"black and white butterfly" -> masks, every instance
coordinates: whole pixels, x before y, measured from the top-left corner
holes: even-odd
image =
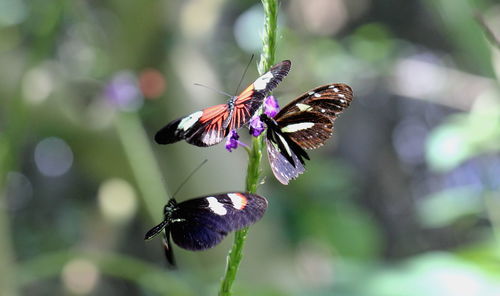
[[[171,266],[175,266],[175,262],[172,249],[170,238],[180,247],[189,250],[198,251],[214,247],[230,232],[238,230],[251,225],[261,219],[265,212],[268,204],[265,198],[254,194],[238,192],[231,192],[201,197],[192,199],[178,203],[172,197],[164,207],[164,220],[159,224],[148,231],[145,236],[145,240],[149,240],[164,230],[164,244],[165,254],[168,262]]]
[[[310,158],[304,149],[314,149],[323,145],[332,135],[334,121],[350,104],[353,98],[352,88],[345,84],[330,84],[318,87],[303,94],[288,104],[275,115],[274,119],[264,114],[259,117],[267,126],[267,133],[266,138],[268,157],[274,176],[283,184],[288,184],[290,180],[297,178],[304,170],[304,160]]]
[[[159,144],[168,144],[183,140],[194,145],[204,147],[211,146],[219,143],[228,135],[231,130],[236,130],[245,125],[262,105],[264,99],[270,91],[276,87],[289,72],[291,65],[290,60],[285,60],[273,66],[268,72],[256,79],[256,80],[237,96],[232,96],[227,103],[216,105],[177,119],[169,123],[157,132],[155,136],[155,141]]]

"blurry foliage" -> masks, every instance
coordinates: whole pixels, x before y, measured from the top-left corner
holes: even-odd
[[[267,215],[250,231],[245,257],[235,290],[237,295],[496,295],[500,292],[498,240],[500,233],[500,95],[499,88],[500,50],[491,43],[474,17],[479,12],[495,35],[499,36],[500,5],[493,0],[414,0],[399,4],[384,0],[294,0],[281,2],[277,59],[292,59],[292,72],[274,93],[282,105],[318,84],[344,82],[352,86],[356,95],[352,106],[337,120],[335,136],[323,148],[311,152],[306,173],[286,187],[276,183],[264,162],[266,183],[261,190],[271,203]],[[144,231],[157,222],[167,196],[200,161],[208,157],[209,162],[176,197],[181,200],[203,194],[243,189],[245,152],[228,153],[220,146],[204,149],[181,143],[160,148],[152,143],[152,134],[167,121],[226,99],[191,84],[198,82],[233,93],[250,54],[261,47],[255,30],[262,25],[260,4],[250,1],[26,1],[0,0],[0,262],[2,295],[121,295],[215,295],[230,238],[214,249],[197,253],[177,249],[180,271],[165,270],[159,241],[142,242]],[[42,171],[34,153],[43,139],[54,137],[72,149],[72,162],[55,157]],[[152,68],[163,74],[164,92],[155,99],[141,95],[141,73]],[[125,92],[110,100],[106,89],[121,72],[132,76],[124,85],[138,96]],[[136,111],[124,110],[121,103],[128,98],[139,104]],[[61,176],[45,176],[43,171],[57,170],[70,166]],[[244,83],[258,75],[251,66]]]

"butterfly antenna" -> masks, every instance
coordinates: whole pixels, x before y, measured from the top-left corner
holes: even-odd
[[[205,159],[191,172],[188,176],[180,185],[177,189],[172,196],[172,200],[180,190],[189,180],[203,165],[207,163],[208,159]]]
[[[242,82],[251,63],[254,57],[254,54],[252,54],[250,59],[244,71],[239,83],[235,92],[235,96],[237,95]]]
[[[194,85],[204,87],[218,93],[229,97],[233,97],[233,96],[227,93],[205,85],[197,83],[194,83]]]

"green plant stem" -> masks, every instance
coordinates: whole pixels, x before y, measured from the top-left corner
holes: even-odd
[[[263,39],[263,48],[260,61],[258,67],[259,72],[262,76],[274,63],[276,47],[276,41],[277,19],[278,5],[277,0],[262,0],[265,14],[265,21]],[[237,272],[243,256],[243,250],[249,228],[245,228],[235,232],[233,245],[228,255],[226,270],[220,286],[219,296],[228,296],[232,294],[231,290],[236,277]],[[247,169],[246,186],[246,191],[250,193],[256,193],[260,178],[260,164],[262,156],[263,144],[263,136],[252,138],[252,146],[248,150],[249,160]]]
[[[167,193],[163,180],[161,176],[161,172],[153,153],[151,146],[149,145],[150,141],[136,113],[120,113],[115,123],[116,128],[137,183],[146,209],[151,218],[161,215]]]
[[[258,67],[258,72],[262,75],[272,67],[275,61],[276,44],[278,11],[278,0],[262,0],[263,5],[265,14],[265,20],[263,38],[263,47],[260,60]]]

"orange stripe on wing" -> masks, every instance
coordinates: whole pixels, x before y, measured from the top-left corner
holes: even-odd
[[[240,193],[229,193],[227,194],[231,201],[234,208],[238,210],[243,210],[246,206],[248,204],[248,200],[246,196]]]
[[[204,123],[210,120],[214,120],[217,117],[221,117],[222,115],[222,120],[226,119],[225,118],[224,115],[229,115],[224,113],[227,113],[227,104],[219,104],[202,110],[204,114],[200,117],[199,122]],[[221,119],[216,119],[219,120]]]
[[[253,84],[252,84],[239,94],[235,102],[237,105],[241,103],[245,102],[252,98],[252,97],[254,93],[254,88]]]

